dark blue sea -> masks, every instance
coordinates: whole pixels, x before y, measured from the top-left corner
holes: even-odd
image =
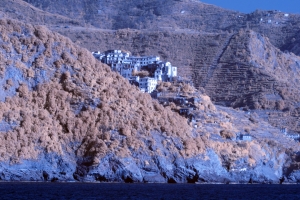
[[[258,199],[280,199],[287,200],[300,199],[300,185],[207,185],[185,184],[126,184],[102,183],[98,184],[76,183],[0,183],[0,199],[152,199],[217,199],[215,200],[224,199],[249,199],[253,200]]]

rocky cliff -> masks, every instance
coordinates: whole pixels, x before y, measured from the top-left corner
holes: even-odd
[[[299,181],[298,144],[264,121],[256,114],[213,105],[209,97],[199,92],[199,121],[197,126],[191,126],[186,119],[173,112],[169,106],[165,108],[147,94],[143,94],[126,80],[93,58],[90,52],[76,45],[66,38],[41,26],[27,24],[8,19],[0,19],[0,34],[0,135],[1,141],[0,156],[0,179],[6,181],[54,181],[149,182],[181,183],[192,182],[226,183],[233,182],[247,183],[251,182],[266,183],[295,182]],[[252,141],[235,140],[238,133],[247,133],[252,135]]]

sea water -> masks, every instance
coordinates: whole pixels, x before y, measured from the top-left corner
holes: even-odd
[[[2,182],[0,185],[0,199],[152,199],[217,199],[249,199],[253,200],[258,199],[280,199],[287,200],[300,199],[300,185],[235,185],[185,184],[130,184],[108,183],[100,183],[98,184],[92,183],[16,183]]]

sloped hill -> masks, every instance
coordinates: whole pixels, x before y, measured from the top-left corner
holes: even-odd
[[[17,162],[22,159],[35,159],[42,151],[60,153],[68,150],[63,145],[69,146],[70,142],[79,142],[83,151],[78,150],[77,155],[89,154],[84,146],[94,144],[91,151],[105,154],[107,148],[102,139],[110,136],[104,136],[108,130],[115,130],[127,137],[135,141],[137,146],[131,143],[131,148],[139,148],[139,143],[134,136],[139,133],[146,136],[151,131],[157,130],[179,135],[191,132],[186,120],[169,110],[165,109],[145,94],[140,94],[139,90],[132,86],[119,75],[110,71],[108,67],[96,61],[88,51],[73,45],[70,40],[48,30],[44,27],[19,24],[10,20],[1,20],[1,102],[1,114],[2,126],[1,131],[6,132],[0,136],[2,142],[1,157],[2,161],[10,159],[12,163]],[[117,150],[121,154],[127,155],[126,148]]]
[[[47,12],[92,24],[94,27],[87,28],[72,24],[68,28],[57,27],[50,24],[51,29],[69,37],[75,42],[91,50],[125,49],[137,54],[144,55],[149,54],[158,55],[165,59],[170,61],[179,68],[179,73],[184,76],[191,77],[196,87],[205,87],[210,81],[213,85],[213,72],[218,65],[222,66],[221,57],[232,38],[240,30],[253,30],[265,37],[269,38],[270,43],[284,52],[292,52],[299,56],[298,46],[299,40],[298,33],[300,29],[299,15],[283,13],[279,11],[262,11],[258,10],[249,14],[234,12],[196,1],[185,0],[181,1],[170,0],[166,1],[142,1],[138,0],[122,2],[114,1],[80,1],[72,0],[68,1],[28,0],[27,3],[20,1],[6,1],[2,7],[4,14],[15,18],[19,17],[10,13],[7,5],[13,8],[31,4],[31,9],[38,10],[35,14],[39,18],[36,23],[41,23],[42,13]],[[275,84],[274,93],[255,92],[242,97],[236,97],[245,94],[241,89],[230,91],[231,100],[223,100],[229,96],[220,97],[220,101],[213,96],[217,103],[221,102],[225,105],[240,106],[246,106],[250,108],[259,107],[265,110],[275,108],[278,103],[285,106],[278,106],[285,110],[291,109],[293,115],[292,125],[283,125],[290,127],[297,126],[298,104],[297,96],[298,90],[290,91],[290,84],[285,84],[281,80],[270,78],[271,82],[263,81],[269,77],[278,77],[278,74],[272,75],[272,67],[263,72],[258,81],[253,87],[265,90]],[[219,90],[212,91],[218,86],[209,86],[208,90],[209,94],[215,93]],[[29,13],[23,8],[24,20],[31,17],[26,17]],[[240,45],[239,54],[243,54],[245,50]],[[257,57],[256,60],[263,63],[263,57]],[[264,107],[268,98],[274,99]],[[274,70],[283,74],[291,72],[286,71]],[[245,81],[252,81],[250,74]],[[277,55],[269,58],[276,59]],[[272,65],[271,61],[265,65]],[[297,88],[295,81],[293,88]],[[274,48],[270,45],[265,48]],[[229,76],[236,77],[235,73]],[[290,128],[295,131],[299,128]],[[135,28],[144,30],[131,30]],[[236,52],[227,51],[228,54]],[[280,94],[285,93],[285,98]],[[119,28],[131,28],[130,30]],[[251,40],[249,42],[257,43]],[[242,92],[241,94],[233,92]],[[265,84],[264,86],[258,84]]]
[[[231,84],[239,86],[238,82],[245,81],[249,81],[244,84],[248,87],[255,86],[250,83],[257,84],[257,87],[265,87],[264,85],[257,80],[253,80],[243,73],[249,72],[253,73],[248,75],[256,79],[256,74],[263,76],[272,80],[269,86],[265,86],[273,89],[270,85],[273,85],[274,82],[278,82],[278,87],[280,87],[280,82],[285,83],[287,88],[293,86],[297,82],[298,66],[299,57],[290,54],[286,54],[275,48],[269,41],[270,40],[252,31],[243,31],[243,30],[233,36],[230,42],[221,56],[219,60],[219,64],[212,73],[219,74],[224,78],[213,76],[208,79],[210,84],[207,87],[208,91],[216,91],[210,87],[224,84],[224,80],[230,78]],[[232,94],[243,94],[247,87],[235,92],[232,91]],[[230,76],[238,73],[240,77]],[[217,84],[212,81],[220,81],[220,84]],[[295,100],[296,99],[286,98],[287,99]],[[261,88],[257,90],[261,92]],[[224,95],[220,94],[220,97]]]
[[[7,17],[21,21],[33,24],[46,25],[53,25],[57,26],[62,25],[64,26],[69,25],[77,25],[84,26],[84,23],[82,21],[74,20],[65,16],[57,14],[50,13],[39,9],[27,3],[22,0],[1,0],[0,3],[0,12],[3,13],[3,16]]]
[[[245,14],[223,9],[213,5],[203,3],[199,1],[189,0],[180,0],[154,1],[146,0],[119,1],[91,0],[87,1],[69,0],[67,2],[63,0],[54,1],[46,0],[25,0],[30,4],[48,12],[58,14],[90,24],[97,28],[106,29],[111,29],[115,30],[127,28],[133,29],[164,30],[185,29],[185,31],[194,30],[199,31],[214,32],[227,31],[231,32],[240,30],[242,28],[249,28],[259,33],[266,35],[270,40],[272,44],[283,51],[285,50],[293,52],[298,55],[296,51],[285,44],[290,42],[294,38],[296,38],[300,28],[300,15],[282,13],[279,11],[262,11],[258,10],[249,14]]]
[[[121,1],[91,0],[86,1],[72,0],[65,1],[63,0],[54,1],[46,0],[39,1],[33,0],[25,0],[36,7],[51,13],[55,13],[77,19],[82,19],[96,27],[104,29],[120,29],[124,28],[139,29],[152,29],[173,27],[194,29],[213,30],[223,27],[236,20],[237,12],[222,9],[215,6],[202,3],[198,1],[186,0],[167,0],[163,1],[157,0],[141,0]]]
[[[245,16],[244,15],[245,22],[248,28],[269,38],[270,42],[276,47],[283,51],[289,51],[295,53],[296,55],[300,55],[298,51],[287,45],[288,44],[295,44],[300,40],[296,40],[298,33],[300,29],[300,14],[285,13],[278,11],[264,11],[258,10]]]
[[[139,90],[130,84],[118,74],[110,71],[108,67],[96,61],[88,51],[72,44],[70,40],[59,35],[48,31],[45,27],[37,26],[21,25],[9,20],[1,20],[1,72],[3,88],[1,90],[2,111],[3,119],[15,124],[19,124],[21,129],[26,129],[25,134],[34,132],[43,133],[38,129],[42,125],[37,120],[46,120],[50,127],[40,136],[42,141],[50,135],[59,145],[58,139],[63,139],[63,135],[69,133],[70,138],[75,138],[90,131],[99,131],[99,126],[104,130],[123,130],[124,134],[135,134],[141,131],[145,133],[152,130],[165,131],[177,135],[189,131],[189,127],[183,119],[169,110],[165,110],[156,102],[151,100],[147,94],[140,94]],[[43,143],[47,149],[59,151],[59,147],[50,148],[49,144]],[[7,152],[8,156],[18,156],[17,152]],[[69,123],[77,126],[81,124],[78,128],[69,126]],[[86,119],[92,123],[84,125]],[[37,127],[31,127],[33,120]],[[29,152],[29,156],[34,155],[34,152]],[[19,128],[13,134],[18,134]],[[15,107],[11,112],[10,106]],[[20,108],[16,107],[20,101]]]
[[[170,107],[165,108],[130,84],[118,74],[110,71],[108,67],[95,60],[90,52],[75,45],[68,39],[41,26],[34,26],[7,19],[0,19],[0,34],[0,118],[1,145],[0,152],[0,180],[74,181],[166,182],[246,182],[250,180],[258,182],[278,182],[283,175],[290,181],[297,181],[297,159],[292,157],[298,150],[297,143],[283,135],[279,130],[253,116],[226,108],[215,108],[207,96],[199,94],[201,100],[200,111],[201,120],[197,129],[189,126],[186,119],[171,111]],[[254,136],[252,142],[235,141],[235,133],[246,131]],[[267,129],[269,134],[264,134]]]
[[[300,58],[292,54],[282,52],[273,46],[268,39],[252,31],[242,31],[234,35],[220,58],[218,66],[211,69],[211,74],[207,73],[207,78],[208,82],[205,86],[206,91],[213,101],[223,105],[235,107],[247,107],[251,109],[256,109],[273,110],[289,112],[297,109],[300,101],[299,94],[300,93],[298,83],[299,82]],[[289,130],[300,131],[299,126],[288,126]]]

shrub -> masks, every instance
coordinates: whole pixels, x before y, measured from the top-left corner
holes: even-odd
[[[226,130],[221,130],[220,133],[221,136],[226,139],[234,139],[236,137],[235,134],[230,131]]]

